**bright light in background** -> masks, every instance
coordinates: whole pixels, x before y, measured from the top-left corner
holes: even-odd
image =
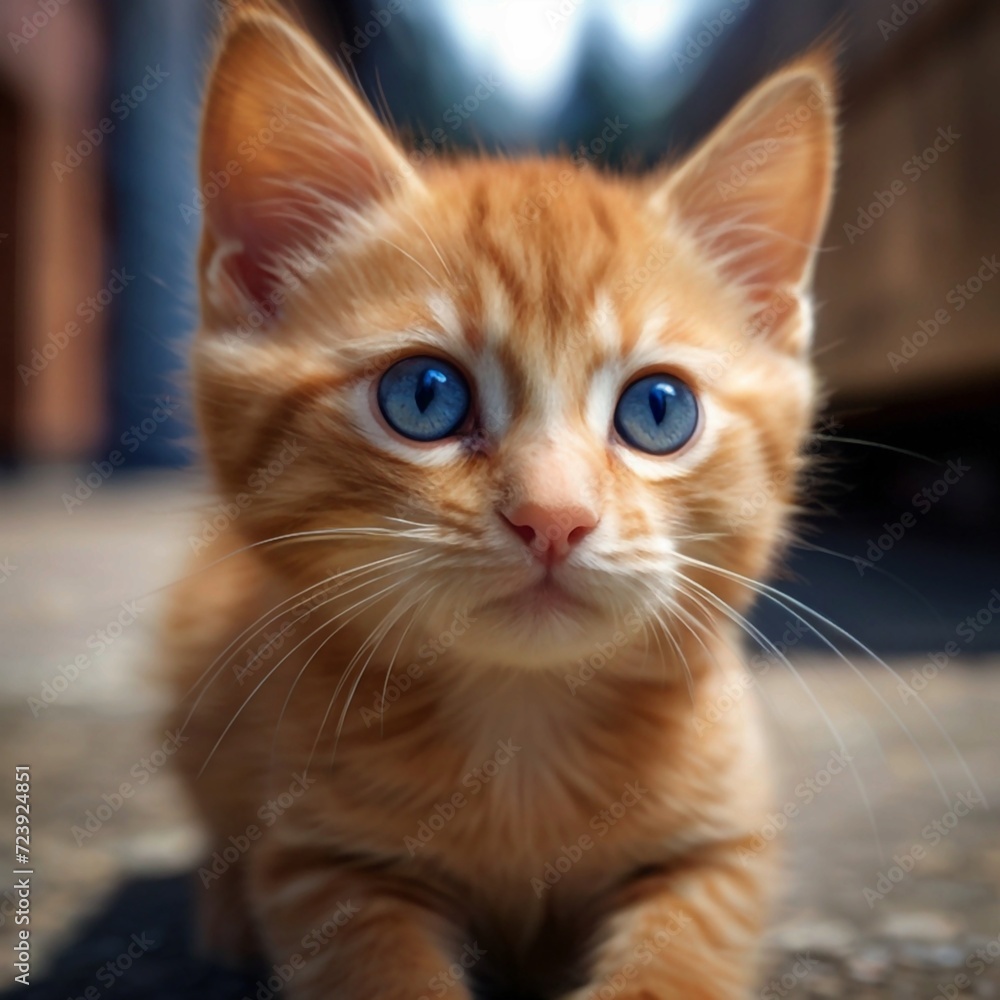
[[[716,16],[724,5],[722,0],[431,0],[422,10],[437,22],[433,29],[447,36],[465,69],[476,77],[492,73],[498,82],[497,104],[512,109],[528,131],[540,129],[561,106],[581,72],[583,61],[599,54],[599,66],[614,65],[612,90],[634,102],[631,107],[635,116],[658,115],[692,85],[696,73],[654,92],[649,90],[652,75],[666,73],[691,32],[696,30],[701,19]],[[740,15],[747,5],[740,0],[733,11]]]
[[[478,72],[487,71],[495,73],[505,96],[524,105],[527,112],[544,112],[563,95],[573,75],[585,18],[583,11],[575,9],[554,22],[546,3],[533,0],[439,0],[440,15],[445,27],[452,33],[469,66]]]
[[[616,3],[609,0],[601,0],[594,10],[610,22],[621,44],[630,51],[623,53],[623,62],[636,55],[644,57],[659,54],[677,42],[684,29],[698,12],[709,5],[698,0],[622,0]]]

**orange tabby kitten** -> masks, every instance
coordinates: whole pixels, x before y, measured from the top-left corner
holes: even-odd
[[[418,171],[317,46],[272,4],[244,2],[229,18],[208,87],[202,139],[201,327],[192,357],[200,429],[221,500],[205,533],[192,538],[202,569],[180,587],[167,638],[178,694],[176,721],[189,737],[179,757],[214,841],[200,876],[208,937],[220,954],[262,953],[299,1000],[467,998],[491,983],[539,997],[653,1000],[743,997],[753,982],[755,942],[765,915],[770,866],[758,835],[769,809],[768,767],[751,697],[721,710],[722,689],[742,672],[733,623],[780,547],[814,407],[808,286],[831,191],[835,139],[829,60],[813,55],[767,79],[685,160],[639,183],[558,159],[430,161]]]

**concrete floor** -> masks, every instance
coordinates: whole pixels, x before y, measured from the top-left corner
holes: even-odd
[[[118,884],[137,875],[181,872],[193,866],[201,848],[200,834],[169,769],[141,764],[144,749],[162,742],[156,728],[163,700],[151,668],[150,633],[163,587],[182,572],[186,533],[199,500],[196,480],[187,475],[154,474],[110,480],[69,512],[64,497],[76,474],[55,470],[11,482],[0,490],[0,620],[4,661],[0,676],[0,756],[5,770],[0,849],[12,858],[12,770],[18,763],[31,765],[33,887],[31,921],[35,976],[42,974],[82,918],[98,909]],[[1000,671],[969,653],[938,671],[922,690],[923,704],[904,698],[895,677],[858,655],[858,674],[832,657],[792,657],[822,713],[797,679],[777,665],[760,678],[779,764],[789,846],[787,893],[773,935],[788,976],[794,954],[816,946],[859,950],[856,942],[901,938],[967,944],[971,936],[997,942],[1000,931],[1000,850],[996,817],[981,801],[959,805],[977,782],[989,803],[1000,800],[997,721],[1000,714]],[[10,983],[15,926],[9,890],[0,899],[0,983]],[[830,773],[831,755],[840,745],[852,756],[857,772]],[[114,791],[138,771],[148,775],[131,798],[118,802]],[[110,800],[113,813],[93,832],[87,829],[88,816]],[[927,661],[918,657],[890,664],[906,678]],[[980,996],[993,995],[992,966],[975,981]],[[63,686],[60,671],[82,656],[78,677]],[[824,712],[840,736],[838,744],[823,719]],[[799,983],[772,995],[796,995]]]

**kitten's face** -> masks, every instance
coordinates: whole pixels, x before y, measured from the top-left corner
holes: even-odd
[[[634,639],[638,626],[689,634],[721,598],[740,607],[747,591],[690,559],[754,578],[767,568],[790,500],[812,405],[805,283],[829,188],[830,113],[818,104],[813,127],[782,138],[778,120],[827,86],[820,71],[798,69],[746,104],[694,158],[653,184],[615,180],[559,161],[473,162],[434,166],[416,177],[356,102],[309,50],[299,71],[275,88],[292,108],[288,134],[269,151],[258,191],[234,184],[226,198],[244,199],[242,206],[208,205],[203,258],[205,325],[195,356],[200,410],[210,456],[227,496],[250,495],[234,527],[253,541],[293,532],[350,529],[334,537],[262,547],[304,586],[342,572],[338,608],[353,606],[367,631],[394,620],[424,637],[447,629],[457,611],[471,624],[462,652],[522,667],[574,662],[617,632]],[[246,39],[223,49],[208,121],[225,120],[231,137],[243,134],[232,118],[269,102],[244,98],[254,84],[226,62],[229,50],[249,47]],[[748,150],[768,143],[775,177],[749,178],[731,203],[719,183]],[[255,46],[305,45],[286,25],[264,22]],[[206,129],[205,162],[226,162],[226,139]],[[275,184],[304,226],[291,227],[273,210]],[[272,316],[256,330],[242,321],[256,300]]]

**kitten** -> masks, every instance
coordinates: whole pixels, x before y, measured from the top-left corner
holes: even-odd
[[[723,687],[742,675],[735,625],[783,542],[814,406],[808,286],[831,192],[835,140],[830,59],[813,54],[764,81],[690,157],[641,181],[602,174],[568,160],[472,158],[411,166],[402,150],[312,41],[272,4],[244,2],[229,16],[207,90],[202,137],[201,327],[192,354],[199,429],[221,501],[199,537],[199,571],[182,584],[165,632],[186,742],[178,757],[213,840],[200,876],[207,937],[220,955],[262,954],[299,1000],[467,998],[490,982],[540,997],[651,1000],[743,997],[754,982],[754,954],[774,870],[759,834],[770,808],[769,773],[752,696],[725,702]]]

